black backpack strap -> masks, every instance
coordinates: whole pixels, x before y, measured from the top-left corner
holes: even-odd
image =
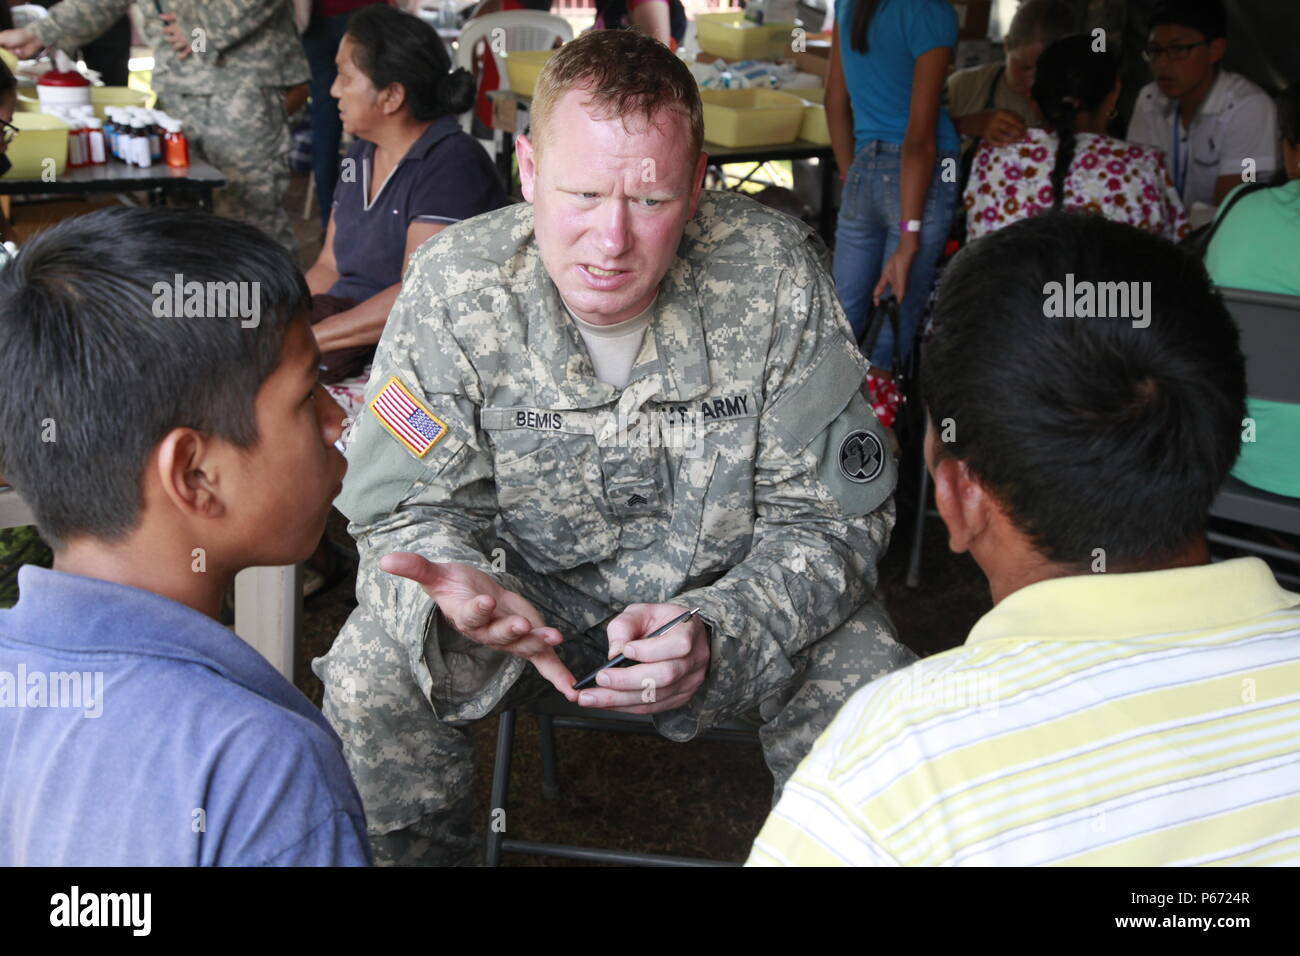
[[[995,74],[985,103],[984,110],[994,109],[995,98],[997,87],[1002,78],[1005,71],[1005,65],[1000,65]]]
[[[1246,185],[1235,192],[1227,202],[1211,224],[1199,235],[1192,240],[1192,244],[1198,255],[1203,256],[1208,250],[1211,241],[1221,224],[1240,199],[1249,194],[1268,188],[1268,184],[1256,182]]]

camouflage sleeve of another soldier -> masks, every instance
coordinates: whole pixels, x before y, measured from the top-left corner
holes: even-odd
[[[673,603],[686,607],[700,606],[713,635],[708,678],[685,707],[654,715],[664,735],[684,739],[759,702],[798,673],[797,655],[854,617],[871,623],[863,629],[863,642],[874,639],[873,630],[890,625],[875,599],[877,564],[887,548],[894,521],[893,492],[898,472],[883,431],[864,394],[867,365],[854,343],[831,279],[808,241],[794,247],[775,289],[755,289],[743,300],[775,303],[774,326],[767,356],[753,492],[756,512],[752,544],[745,557],[714,583],[679,595]],[[789,247],[789,236],[775,239]]]
[[[132,0],[63,0],[50,8],[47,16],[28,25],[28,29],[46,46],[57,46],[67,52],[72,53],[102,34],[131,7]]]
[[[412,551],[432,562],[461,562],[494,577],[502,587],[519,593],[520,583],[492,560],[497,505],[491,458],[478,425],[482,395],[476,371],[451,330],[447,305],[440,293],[439,273],[444,264],[430,253],[446,244],[435,239],[413,254],[400,294],[386,323],[366,391],[366,403],[350,433],[347,448],[349,469],[336,505],[347,517],[360,554],[356,595],[367,613],[352,619],[374,621],[406,652],[412,675],[439,718],[475,717],[517,679],[527,665],[523,658],[489,650],[458,633],[435,611],[435,603],[417,582],[381,570],[378,560],[395,551]],[[484,316],[492,320],[491,303],[485,303]]]

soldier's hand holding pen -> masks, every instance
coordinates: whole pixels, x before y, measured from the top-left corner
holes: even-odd
[[[428,595],[434,599],[447,622],[464,636],[486,646],[525,658],[571,702],[577,699],[573,676],[553,650],[564,639],[557,629],[546,626],[542,617],[533,604],[520,595],[503,587],[490,575],[464,564],[431,562],[419,555],[407,552],[395,552],[380,559],[380,568],[388,573],[407,578],[420,584]]]
[[[605,668],[596,675],[597,688],[581,691],[578,701],[581,705],[630,713],[654,713],[684,706],[704,682],[711,656],[709,626],[696,615],[656,637],[641,638],[682,615],[688,608],[673,604],[631,604],[607,626],[610,659],[621,654],[635,662],[630,666]]]

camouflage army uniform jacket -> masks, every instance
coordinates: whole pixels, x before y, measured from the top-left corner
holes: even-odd
[[[535,602],[550,625],[587,631],[633,603],[669,602],[701,609],[713,639],[708,678],[686,707],[654,715],[660,732],[680,740],[759,701],[798,672],[792,658],[857,612],[875,595],[876,567],[892,529],[896,467],[862,389],[867,366],[854,345],[830,277],[817,261],[819,241],[806,226],[738,194],[706,191],[659,289],[651,323],[625,389],[601,382],[537,251],[531,204],[517,204],[451,226],[415,252],[379,346],[363,412],[348,439],[349,472],[336,505],[348,516],[361,553],[357,597],[407,655],[417,684],[443,720],[483,717],[527,666],[522,659],[478,646],[448,627],[418,584],[379,571],[378,558],[397,549],[478,567]],[[393,430],[392,398],[404,398],[423,431],[413,444]],[[509,546],[510,561],[492,561],[498,539]]]
[[[235,80],[250,81],[258,86],[285,87],[308,81],[310,73],[288,0],[164,0],[164,11],[177,13],[177,23],[193,41],[194,53],[180,61],[161,31],[164,25],[153,0],[63,0],[49,9],[49,16],[29,26],[42,43],[72,52],[99,36],[134,5],[136,9],[136,23],[155,56],[153,86],[159,93],[228,94]]]

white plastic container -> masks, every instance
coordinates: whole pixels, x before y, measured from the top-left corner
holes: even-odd
[[[48,112],[53,108],[84,105],[90,106],[90,81],[76,71],[59,71],[51,70],[43,75],[37,82],[37,93],[42,110]]]

